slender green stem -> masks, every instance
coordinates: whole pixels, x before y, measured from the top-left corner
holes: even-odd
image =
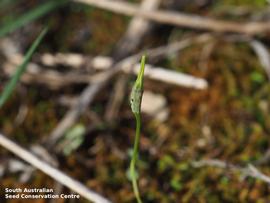
[[[135,83],[132,89],[131,95],[130,98],[131,109],[134,114],[136,121],[136,130],[135,139],[132,158],[130,165],[130,174],[132,182],[133,190],[138,203],[142,203],[137,182],[136,163],[136,162],[138,158],[139,149],[139,145],[141,129],[141,105],[143,90],[143,86],[144,72],[146,56],[142,56],[141,63],[141,67]]]
[[[136,130],[134,146],[133,150],[133,154],[132,159],[130,165],[130,173],[132,181],[133,190],[138,203],[142,203],[142,200],[141,200],[139,191],[137,181],[136,172],[135,165],[136,167],[136,162],[138,158],[139,146],[140,137],[141,125],[141,118],[140,113],[134,113],[136,120]]]

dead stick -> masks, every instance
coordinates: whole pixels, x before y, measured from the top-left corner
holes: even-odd
[[[121,1],[101,0],[72,0],[75,2],[83,3],[88,5],[118,13],[120,13],[125,15],[134,16],[134,15],[142,17],[146,19],[155,21],[161,23],[190,28],[194,29],[198,29],[209,30],[217,32],[229,32],[246,34],[250,35],[254,35],[259,34],[270,31],[270,22],[249,22],[239,23],[222,20],[219,20],[206,17],[189,14],[186,14],[178,12],[166,11],[162,10],[148,11],[142,10],[138,5]]]
[[[206,34],[203,34],[194,39],[190,39],[190,38],[174,44],[170,44],[166,46],[162,46],[157,48],[150,49],[128,57],[115,64],[112,65],[105,73],[101,73],[102,77],[97,83],[88,85],[84,91],[80,95],[77,102],[70,109],[45,141],[48,146],[51,147],[63,136],[67,129],[71,127],[92,102],[94,97],[99,91],[116,73],[118,73],[121,67],[132,67],[140,59],[141,55],[147,52],[148,54],[148,58],[152,58],[159,57],[163,56],[167,54],[174,53],[179,50],[189,45],[193,41],[200,42],[204,42],[210,39],[212,37]],[[207,82],[203,84],[207,87]]]
[[[64,185],[70,189],[76,192],[88,200],[95,203],[110,203],[110,201],[93,191],[89,189],[81,183],[75,180],[63,173],[57,169],[47,164],[46,162],[42,161],[35,156],[33,154],[26,150],[21,147],[14,142],[10,140],[0,133],[0,145],[3,147],[16,155],[33,166],[37,168],[45,173],[58,182]]]
[[[246,176],[247,176],[255,178],[267,183],[268,184],[270,184],[270,177],[266,175],[259,171],[256,167],[251,164],[249,164],[245,167],[241,167],[236,165],[234,165],[225,161],[220,160],[216,159],[208,159],[204,160],[196,161],[191,162],[192,166],[197,168],[204,167],[215,167],[223,169],[229,169],[236,172],[241,172],[239,173],[245,177]]]

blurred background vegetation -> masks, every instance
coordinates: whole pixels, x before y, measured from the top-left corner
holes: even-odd
[[[210,42],[199,44],[197,43],[164,59],[149,61],[154,65],[204,78],[208,81],[209,87],[205,90],[197,90],[165,84],[157,81],[145,80],[145,89],[161,95],[166,98],[169,115],[165,121],[160,121],[148,115],[143,115],[143,128],[141,140],[141,150],[138,168],[140,175],[140,189],[144,202],[160,202],[164,203],[175,202],[269,202],[270,196],[269,185],[261,180],[245,176],[237,171],[212,166],[194,167],[193,162],[204,159],[216,159],[243,167],[253,163],[265,174],[270,175],[269,160],[257,163],[264,157],[269,148],[270,116],[269,101],[270,85],[266,74],[254,50],[246,42],[240,41],[226,40],[226,34],[219,34]],[[92,56],[99,55],[112,56],[117,43],[125,33],[131,18],[82,4],[64,1],[8,0],[0,0],[0,44],[7,38],[14,43],[18,52],[25,53],[44,26],[49,25],[49,31],[31,60],[40,65],[40,56],[44,53],[76,53]],[[62,171],[79,180],[89,187],[104,195],[114,202],[125,203],[135,201],[131,185],[126,176],[134,135],[134,121],[127,98],[124,102],[113,126],[105,121],[104,116],[105,109],[117,77],[114,77],[110,82],[95,98],[93,103],[74,126],[66,133],[64,142],[49,150]],[[64,96],[71,99],[80,94],[86,84],[69,85],[53,89],[41,84],[20,82],[17,86],[8,102],[0,109],[0,131],[26,148],[45,139],[55,127],[68,109],[69,105],[59,101]],[[174,10],[220,19],[242,22],[247,22],[251,19],[269,19],[269,3],[265,0],[229,0],[219,1],[203,0],[179,1]],[[25,170],[13,172],[7,166],[8,160],[17,158],[4,149],[0,147],[0,164],[4,171],[0,176],[0,202],[24,202],[16,200],[5,200],[3,188],[8,187],[36,187],[61,188],[62,192],[69,193],[68,189],[62,188],[53,180],[39,171],[34,171],[24,182],[21,177]],[[199,34],[205,32],[155,23],[154,27],[143,39],[136,51],[158,46]],[[9,76],[0,68],[0,92],[9,80]],[[269,48],[269,33],[254,36]],[[7,61],[4,53],[5,46],[0,47],[0,63],[2,67]],[[22,109],[27,109],[23,119],[18,118]],[[65,71],[65,66],[53,67],[60,71]],[[72,200],[54,200],[54,202],[72,202]],[[48,202],[45,200],[34,200],[30,202]],[[161,8],[165,8],[166,0],[161,3]],[[128,82],[129,87],[134,79],[130,78]],[[138,0],[128,1],[140,4]],[[79,202],[87,202],[82,197]],[[128,97],[129,89],[125,93]],[[72,144],[68,142],[70,136]],[[71,136],[78,135],[76,139]]]

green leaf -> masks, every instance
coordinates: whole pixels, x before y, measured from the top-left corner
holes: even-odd
[[[67,132],[62,140],[61,139],[60,145],[64,146],[63,147],[63,151],[64,155],[68,156],[69,155],[74,151],[82,144],[84,140],[84,136],[86,132],[86,128],[85,127],[83,124],[78,124],[73,127]]]
[[[181,182],[178,178],[173,178],[172,180],[171,178],[170,184],[173,189],[177,191],[180,191],[183,187],[182,183]]]
[[[21,16],[17,17],[13,20],[11,20],[0,26],[0,37],[2,37],[7,34],[14,31],[19,28],[44,15],[49,12],[58,7],[64,3],[68,1],[66,0],[55,0],[51,1],[48,1],[45,3],[29,11]]]
[[[264,82],[265,78],[263,74],[259,72],[253,71],[255,72],[252,72],[250,76],[252,81],[255,82],[260,83]]]
[[[33,54],[37,48],[39,44],[40,44],[48,29],[49,28],[45,28],[39,35],[30,48],[27,52],[24,58],[23,63],[19,66],[14,74],[11,79],[5,87],[1,95],[0,96],[0,108],[2,107],[9,97],[13,91],[17,83],[22,75],[25,71],[28,64]]]

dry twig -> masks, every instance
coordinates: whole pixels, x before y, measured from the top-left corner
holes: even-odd
[[[243,42],[248,43],[249,46],[253,49],[257,56],[259,60],[267,75],[269,81],[270,79],[270,55],[268,50],[266,46],[260,41],[247,36],[239,35],[234,35],[230,36],[224,36],[225,40],[236,42]]]
[[[261,34],[270,31],[270,21],[262,22],[251,22],[241,23],[231,22],[223,20],[218,20],[201,16],[187,14],[176,12],[159,10],[153,11],[147,11],[141,10],[139,6],[129,3],[121,1],[101,0],[72,0],[75,2],[82,3],[99,8],[108,10],[113,12],[120,13],[125,15],[134,16],[134,15],[142,17],[146,19],[155,21],[161,23],[169,24],[177,26],[186,27],[194,29],[200,29],[209,30],[217,32],[229,32],[245,34],[252,35]]]
[[[197,168],[204,167],[215,167],[224,169],[228,169],[233,171],[238,172],[244,177],[252,177],[256,179],[258,179],[269,184],[270,184],[270,177],[267,176],[261,172],[251,164],[248,164],[248,166],[244,167],[237,166],[227,162],[215,159],[210,159],[208,160],[194,161],[192,162],[192,166]]]
[[[73,70],[67,73],[62,73],[55,70],[46,70],[34,63],[30,63],[26,72],[21,79],[24,83],[33,83],[44,84],[53,89],[59,88],[67,85],[94,82],[97,80],[97,75],[88,73],[80,73]],[[52,66],[61,65],[65,64],[75,68],[83,66],[88,60],[88,66],[92,67],[97,70],[106,70],[115,62],[109,57],[98,56],[91,59],[92,60],[87,59],[88,56],[84,56],[80,54],[62,54],[60,53],[55,55],[47,54],[42,55],[41,59],[44,64]],[[170,84],[181,86],[194,88],[203,89],[207,87],[207,82],[203,79],[199,78],[186,74],[180,73],[176,71],[169,70],[162,67],[155,67],[151,65],[147,65],[147,72],[145,76],[151,79]],[[18,56],[11,59],[4,65],[4,70],[5,74],[11,76],[16,69],[16,64],[20,63],[21,57]],[[136,64],[134,70],[124,66],[120,67],[123,72],[128,73],[137,74],[139,64]],[[79,57],[81,62],[75,65],[67,60],[61,59],[61,62],[58,58],[63,58],[67,59],[71,56],[75,56],[76,55],[78,59]],[[50,57],[50,62],[46,61]],[[191,83],[185,81],[190,81],[194,81]]]
[[[263,67],[264,68],[269,80],[270,80],[270,55],[268,50],[265,45],[261,42],[257,40],[254,39],[250,41],[250,44],[253,49],[257,55],[261,64]]]
[[[122,67],[130,69],[139,59],[143,53],[139,53],[122,60],[113,66],[108,70],[104,73],[101,73],[102,79],[100,79],[95,83],[88,86],[82,93],[78,99],[77,103],[68,111],[64,117],[46,140],[46,142],[49,146],[53,146],[57,141],[66,131],[69,128],[74,124],[79,117],[86,109],[93,100],[94,96]],[[149,58],[161,57],[167,54],[174,53],[179,50],[190,45],[192,39],[188,39],[174,44],[160,47],[148,50],[147,51]],[[194,41],[204,42],[209,40],[209,35],[201,35]]]
[[[73,179],[67,175],[47,164],[46,162],[42,161],[28,151],[24,149],[12,141],[7,138],[7,137],[0,133],[0,145],[22,159],[51,177],[58,182],[64,185],[72,190],[76,192],[88,200],[97,203],[110,203],[110,201],[93,191],[89,189],[85,186],[79,182]]]
[[[140,17],[134,16],[129,25],[123,37],[117,44],[113,52],[113,57],[116,61],[125,57],[131,54],[139,45],[143,38],[150,28],[150,22]],[[106,108],[105,115],[105,119],[108,123],[112,123],[115,119],[118,113],[124,98],[127,86],[128,77],[124,75],[120,75],[114,86],[108,102]],[[147,11],[154,10],[160,5],[160,0],[144,0],[141,4],[141,9]]]
[[[133,51],[140,45],[141,41],[147,32],[150,30],[152,23],[145,19],[135,15],[130,22],[128,27],[124,35],[120,41],[117,44],[114,50],[113,51],[113,58],[116,59],[122,58],[128,55],[132,54]],[[156,9],[159,7],[161,0],[143,0],[140,6],[140,9],[146,11],[151,11]]]

